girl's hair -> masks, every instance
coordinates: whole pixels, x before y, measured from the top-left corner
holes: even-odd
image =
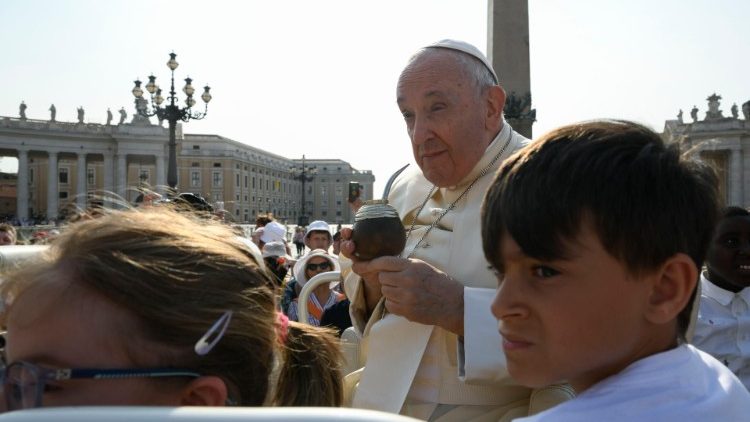
[[[218,376],[225,381],[231,401],[244,406],[272,405],[339,406],[342,400],[340,367],[342,360],[335,338],[326,330],[291,322],[287,326],[278,320],[273,279],[242,242],[235,239],[230,228],[217,223],[161,207],[157,208],[110,212],[99,218],[72,224],[52,245],[39,264],[29,266],[9,276],[0,288],[0,293],[9,305],[7,315],[13,312],[12,303],[31,287],[60,280],[92,291],[130,312],[138,322],[130,332],[123,332],[123,344],[137,365],[148,358],[148,364],[190,368],[204,375]],[[231,321],[223,337],[207,355],[199,356],[194,351],[194,345],[226,311],[232,311]],[[54,276],[65,272],[65,277]]]

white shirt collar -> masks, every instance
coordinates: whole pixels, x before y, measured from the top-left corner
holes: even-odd
[[[745,288],[737,293],[731,292],[716,285],[707,278],[704,271],[701,275],[703,294],[715,300],[724,306],[727,306],[731,303],[735,296],[740,296],[750,305],[750,288]]]

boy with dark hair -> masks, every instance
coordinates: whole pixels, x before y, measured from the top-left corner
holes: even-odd
[[[504,162],[486,196],[482,212],[482,234],[485,257],[498,272],[499,287],[491,310],[498,320],[508,371],[520,383],[533,388],[566,381],[579,393],[578,398],[523,420],[566,421],[593,420],[622,421],[644,420],[705,421],[746,419],[750,413],[750,394],[733,374],[718,361],[684,342],[698,276],[718,213],[715,174],[705,166],[682,158],[676,146],[666,146],[658,134],[640,125],[623,121],[594,121],[563,127],[547,134]]]
[[[750,212],[743,208],[732,206],[724,209],[708,249],[706,269],[701,276],[701,301],[693,341],[695,346],[713,356],[734,372],[747,388],[750,388],[750,339],[747,335],[750,330]]]

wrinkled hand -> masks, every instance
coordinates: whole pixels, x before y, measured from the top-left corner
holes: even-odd
[[[349,202],[350,209],[352,210],[352,213],[356,213],[361,207],[363,204],[363,200],[362,202],[361,198],[357,197],[353,202]]]
[[[354,272],[364,277],[363,274],[379,283],[381,295],[385,298],[386,309],[391,313],[402,316],[412,321],[427,325],[436,325],[459,335],[463,335],[463,285],[451,278],[443,272],[421,260],[392,257],[382,257],[369,261],[355,262],[352,268]]]

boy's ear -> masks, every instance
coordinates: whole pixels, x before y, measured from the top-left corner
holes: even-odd
[[[182,389],[180,404],[183,406],[225,406],[227,401],[228,393],[225,382],[220,378],[216,376],[202,376],[193,380],[186,386]]]
[[[655,275],[647,310],[647,319],[651,322],[657,324],[665,324],[676,319],[680,312],[687,306],[698,279],[698,271],[692,259],[684,253],[678,253],[669,258]]]

